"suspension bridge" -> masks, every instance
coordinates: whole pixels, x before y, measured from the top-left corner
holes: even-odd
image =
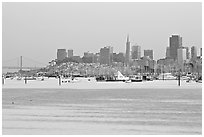
[[[47,64],[39,62],[40,61],[36,61],[27,57],[21,56],[20,57],[12,58],[13,59],[3,60],[2,62],[3,66],[2,64],[2,69],[14,69],[22,71],[23,70],[34,70],[42,68],[46,66]],[[25,63],[26,62],[28,63]]]

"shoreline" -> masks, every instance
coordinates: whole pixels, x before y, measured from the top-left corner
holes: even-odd
[[[202,83],[198,83],[191,81],[193,82],[188,83],[184,81],[181,81],[181,86],[178,86],[178,81],[176,80],[156,80],[152,81],[134,82],[130,83],[120,82],[103,82],[89,81],[91,82],[85,81],[81,81],[77,83],[62,83],[60,86],[58,79],[45,79],[45,81],[35,81],[29,80],[26,85],[23,80],[19,81],[15,80],[6,80],[4,85],[2,85],[2,89],[16,89],[14,88],[21,89],[46,89],[202,89]]]

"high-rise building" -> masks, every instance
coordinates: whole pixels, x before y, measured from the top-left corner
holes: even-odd
[[[192,60],[196,60],[197,56],[197,48],[194,46],[192,46],[191,49],[191,58]]]
[[[141,57],[141,47],[139,45],[135,45],[133,46],[132,47],[132,59],[140,59]]]
[[[112,47],[108,46],[110,47],[105,47],[100,49],[100,64],[104,64],[111,65],[112,61],[113,52],[111,51],[113,51],[113,47]]]
[[[177,59],[177,49],[181,47],[182,47],[182,37],[181,37],[178,35],[172,35],[169,39],[170,45],[169,43],[170,47],[170,57],[175,60]]]
[[[147,56],[145,57],[149,56],[150,59],[153,59],[153,50],[144,50],[144,56]]]
[[[73,49],[68,49],[68,58],[72,58],[73,56]]]
[[[130,46],[129,35],[127,36],[126,49],[125,61],[125,65],[128,66],[129,66],[130,60]]]
[[[177,60],[179,67],[183,72],[184,69],[184,62],[185,62],[187,58],[186,57],[186,48],[182,47],[178,49],[177,50]]]
[[[66,49],[57,49],[57,60],[60,61],[61,61],[67,57],[67,54]]]
[[[186,50],[186,59],[190,59],[190,55],[189,48],[188,47],[184,47]]]
[[[200,55],[202,58],[202,48],[200,48]]]
[[[167,47],[166,50],[166,58],[170,58],[170,47]]]

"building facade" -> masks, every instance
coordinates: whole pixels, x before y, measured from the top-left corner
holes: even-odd
[[[138,45],[134,45],[136,46],[132,46],[132,59],[140,59],[141,57],[141,47]]]
[[[181,37],[178,35],[172,35],[169,39],[170,44],[169,42],[170,48],[170,57],[175,60],[177,59],[177,48],[178,50],[181,46],[182,48],[182,37]]]
[[[119,62],[124,63],[125,59],[124,54],[120,52],[121,53],[116,54],[118,53],[113,53],[113,62]]]
[[[149,58],[153,60],[153,50],[144,50],[144,56],[147,56],[145,57],[149,56]]]
[[[79,56],[73,56],[71,57],[74,62],[76,62],[81,63],[82,61],[81,57]]]
[[[194,46],[192,46],[191,49],[191,60],[196,60],[197,56],[197,48]]]
[[[130,60],[130,45],[129,36],[128,34],[126,44],[126,48],[125,61],[125,66],[129,66]]]
[[[170,58],[170,47],[167,47],[166,50],[166,58]]]
[[[100,51],[100,64],[104,64],[111,65],[112,63],[112,55],[113,57],[112,53],[113,55],[112,51],[113,51],[112,47],[103,47],[105,48],[101,48]]]
[[[189,48],[188,47],[184,47],[186,50],[186,59],[190,59],[190,55]]]
[[[72,58],[73,56],[73,49],[68,49],[68,58]]]
[[[60,61],[64,60],[67,56],[67,54],[66,49],[57,49],[57,60]]]
[[[180,68],[183,72],[184,70],[184,64],[187,58],[186,57],[186,48],[180,47],[182,48],[177,49],[177,59],[179,70]]]
[[[200,48],[200,55],[202,58],[202,48]]]
[[[94,53],[86,52],[84,52],[84,56],[82,58],[83,62],[86,63],[94,63]]]

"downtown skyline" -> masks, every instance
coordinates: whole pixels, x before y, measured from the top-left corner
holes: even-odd
[[[188,47],[196,46],[198,49],[202,47],[202,40],[201,36],[202,32],[201,15],[201,3],[3,3],[3,31],[2,60],[4,60],[20,56],[29,56],[42,62],[47,63],[51,60],[56,58],[56,49],[74,49],[74,55],[83,56],[83,53],[89,51],[93,53],[99,52],[101,47],[109,46],[113,47],[114,52],[118,53],[121,52],[125,53],[126,41],[127,34],[129,34],[131,47],[136,44],[141,46],[141,56],[143,56],[143,51],[146,49],[153,49],[154,53],[154,59],[157,60],[165,57],[166,51],[166,47],[169,46],[169,36],[176,34],[182,36],[183,40],[183,46]],[[77,9],[81,9],[78,12]]]

